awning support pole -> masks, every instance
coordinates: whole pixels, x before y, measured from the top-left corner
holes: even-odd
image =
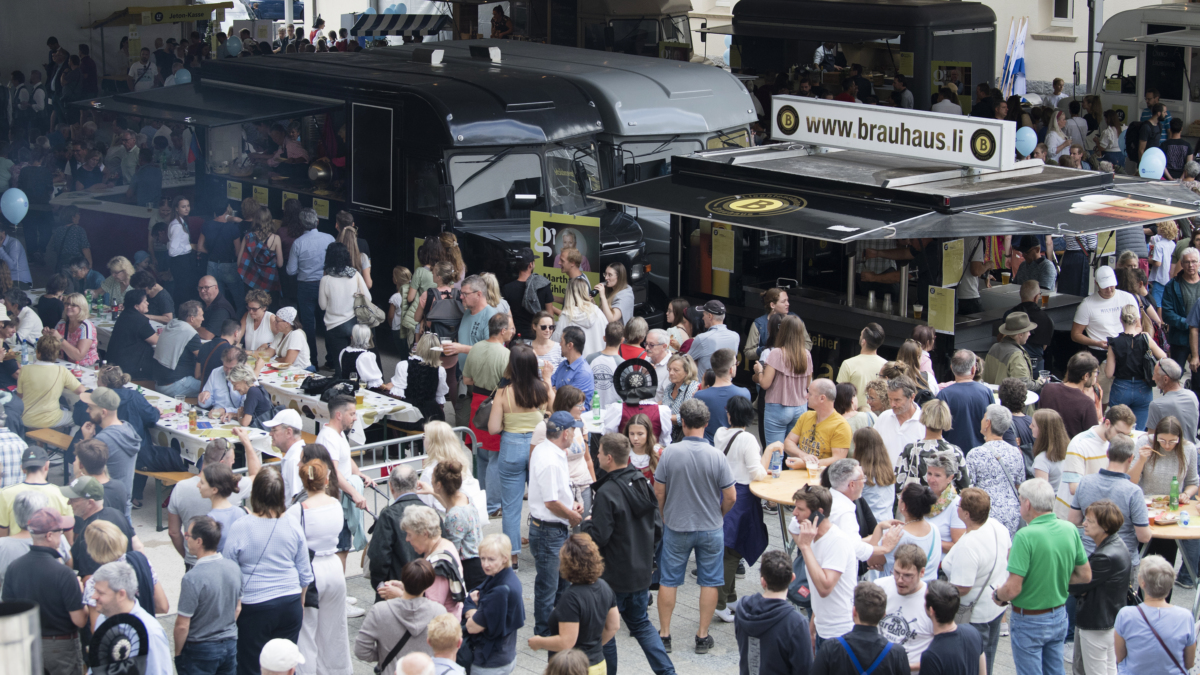
[[[909,275],[909,265],[907,264],[900,267],[899,309],[899,317],[907,317],[908,313]]]
[[[859,252],[857,243],[851,243],[850,248],[853,252],[849,257],[847,276],[847,304],[850,308],[854,306],[854,299],[856,292],[856,271]]]

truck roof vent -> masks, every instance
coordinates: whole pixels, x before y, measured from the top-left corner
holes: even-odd
[[[483,46],[472,45],[470,48],[470,54],[471,58],[489,60],[494,63],[501,63],[501,55],[500,48]]]
[[[543,102],[535,102],[511,103],[506,105],[506,112],[512,113],[521,112],[527,112],[543,110],[551,110],[555,109],[555,105],[553,101],[545,101]]]
[[[417,48],[413,50],[412,58],[412,62],[417,63],[423,63],[433,65],[439,65],[443,62],[444,49]]]

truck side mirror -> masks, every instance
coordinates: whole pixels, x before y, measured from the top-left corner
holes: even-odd
[[[445,221],[454,220],[454,189],[452,185],[438,185],[438,218]]]

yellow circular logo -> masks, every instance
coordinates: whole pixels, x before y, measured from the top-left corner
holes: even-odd
[[[792,195],[773,193],[730,196],[714,200],[704,206],[709,213],[716,215],[730,217],[751,217],[783,214],[804,208],[807,204],[806,200]]]
[[[785,105],[778,111],[776,121],[778,129],[786,134],[793,134],[799,127],[799,116],[795,108],[789,105]]]
[[[992,133],[986,129],[979,129],[972,135],[970,143],[971,151],[975,158],[981,161],[987,161],[993,156],[996,150],[996,142]]]

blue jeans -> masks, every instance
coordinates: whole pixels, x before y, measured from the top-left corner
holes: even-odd
[[[1066,612],[1063,606],[1045,614],[1029,616],[1013,613],[1010,619],[1010,631],[1013,662],[1018,675],[1064,675],[1063,649],[1062,645],[1066,636]]]
[[[1002,613],[989,623],[975,623],[969,624],[978,631],[981,637],[987,664],[987,673],[981,673],[978,675],[991,675],[999,640],[1001,624],[1005,615]]]
[[[1165,285],[1155,282],[1151,282],[1149,290],[1150,294],[1154,299],[1155,305],[1161,307],[1162,298],[1165,291]]]
[[[218,283],[219,292],[227,294],[230,301],[235,307],[237,315],[242,316],[245,312],[245,285],[237,270],[237,263],[220,263],[209,261],[207,265],[207,274],[214,277]]]
[[[529,524],[529,545],[535,561],[534,608],[535,620],[534,635],[547,636],[550,616],[561,594],[570,584],[559,576],[559,553],[569,535],[568,526],[558,523],[545,523],[535,522],[531,517]],[[506,520],[509,509],[505,508]]]
[[[179,655],[175,657],[175,664],[178,675],[232,675],[236,672],[237,658],[237,638],[231,638],[225,640],[206,642],[187,642]]]
[[[641,647],[649,664],[655,675],[674,675],[675,670],[669,656],[667,654],[657,630],[647,616],[648,590],[629,593],[615,593],[617,607],[624,622]],[[608,675],[617,675],[617,648],[615,637],[603,646]]]
[[[173,398],[182,399],[190,397],[197,397],[203,384],[193,376],[188,375],[175,382],[165,385],[158,385],[157,391]]]
[[[663,547],[660,565],[661,572],[660,585],[675,588],[682,585],[685,579],[687,563],[694,549],[697,562],[697,584],[702,587],[724,587],[724,532],[723,527],[707,531],[685,532],[677,532],[667,527],[663,527]]]
[[[319,364],[316,336],[316,330],[318,319],[324,316],[318,305],[319,289],[319,281],[311,282],[303,281],[297,283],[297,311],[302,327],[305,332],[310,350],[311,360],[314,365]],[[326,354],[326,363],[330,363],[337,355]]]
[[[480,485],[486,492],[487,509],[489,513],[494,513],[501,508],[502,483],[500,476],[499,452],[488,451],[479,446],[475,452],[477,472]]]
[[[807,409],[807,405],[795,406],[787,406],[775,403],[766,403],[764,411],[764,436],[763,440],[764,446],[776,441],[783,442],[800,417]]]
[[[519,554],[521,547],[521,532],[520,521],[522,514],[522,503],[527,479],[532,433],[515,433],[504,431],[501,435],[501,442],[497,473],[499,478],[501,506],[503,510],[502,532],[510,538],[513,555]]]
[[[1153,391],[1143,380],[1129,380],[1115,379],[1112,383],[1109,398],[1110,405],[1124,404],[1131,408],[1136,418],[1136,429],[1144,430],[1148,415],[1148,408],[1153,399]],[[1141,358],[1139,354],[1134,358]]]

